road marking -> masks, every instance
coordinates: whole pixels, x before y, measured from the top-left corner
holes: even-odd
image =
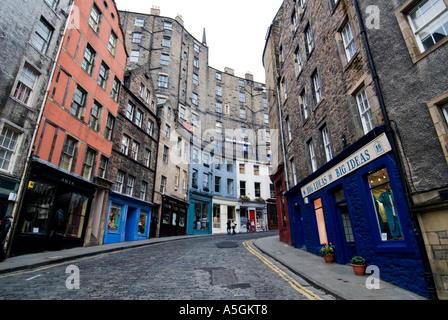
[[[38,277],[42,276],[42,274],[40,274],[35,276],[34,276],[30,278],[26,279],[26,281],[29,281]]]
[[[325,300],[315,293],[301,285],[297,281],[280,269],[274,264],[250,246],[250,242],[253,240],[248,241],[244,241],[243,244],[247,250],[258,258],[270,268],[280,276],[295,290],[307,298],[311,300]]]

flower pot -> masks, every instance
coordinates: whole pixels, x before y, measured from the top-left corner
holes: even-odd
[[[333,255],[323,255],[324,259],[326,263],[332,263],[333,261]]]
[[[367,265],[359,265],[351,264],[353,268],[354,272],[357,276],[363,276],[365,274],[366,266]]]

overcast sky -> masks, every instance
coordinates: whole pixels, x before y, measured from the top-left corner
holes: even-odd
[[[206,29],[207,44],[209,48],[209,65],[223,72],[225,67],[229,67],[235,70],[235,76],[244,77],[246,72],[251,72],[254,76],[254,80],[264,83],[265,79],[262,57],[265,43],[265,37],[272,21],[284,0],[228,0],[224,1],[208,0],[115,0],[118,9],[149,14],[152,6],[159,6],[162,16],[174,18],[179,14],[183,17],[185,29],[198,40],[202,42],[203,29]]]

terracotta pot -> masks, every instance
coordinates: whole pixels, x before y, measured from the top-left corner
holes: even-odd
[[[363,276],[365,274],[366,266],[367,265],[357,265],[351,264],[356,275],[359,276]]]
[[[326,255],[322,256],[324,257],[326,263],[332,263],[333,261],[333,255]]]

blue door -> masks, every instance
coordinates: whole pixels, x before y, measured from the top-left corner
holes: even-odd
[[[303,223],[303,216],[301,208],[298,204],[297,206],[294,207],[293,224],[293,228],[295,232],[295,241],[296,239],[295,247],[300,248],[306,247],[305,246],[305,241]]]
[[[136,208],[130,207],[128,207],[126,223],[125,234],[125,241],[133,241],[138,240],[138,217],[139,219],[138,211],[140,211]]]
[[[335,212],[335,219],[337,228],[336,232],[338,236],[337,251],[337,259],[339,263],[348,263],[355,254],[355,244],[351,221],[349,211],[345,197],[344,190],[341,188],[334,192],[333,193],[333,197]]]

